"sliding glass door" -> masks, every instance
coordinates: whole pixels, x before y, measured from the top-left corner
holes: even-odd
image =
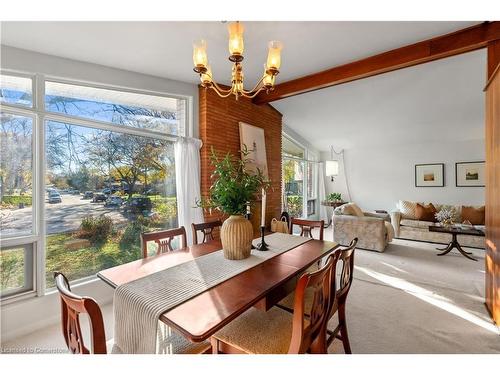
[[[305,217],[304,204],[304,179],[305,161],[290,159],[283,157],[283,167],[282,171],[283,177],[283,209],[289,213],[291,217]]]
[[[291,217],[314,219],[317,215],[318,195],[318,157],[316,154],[288,136],[283,133],[282,140],[282,210],[288,212]]]

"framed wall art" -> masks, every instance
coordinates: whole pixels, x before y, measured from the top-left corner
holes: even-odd
[[[455,163],[456,187],[485,187],[485,161],[478,161],[476,162],[463,162]]]
[[[435,164],[419,164],[415,165],[415,187],[444,187],[444,163],[437,163]]]
[[[239,123],[240,141],[240,146],[242,151],[246,147],[249,152],[248,157],[250,161],[248,165],[250,171],[256,172],[258,168],[268,178],[267,156],[266,153],[264,129],[242,122]]]

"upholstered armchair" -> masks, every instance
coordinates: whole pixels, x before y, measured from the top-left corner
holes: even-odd
[[[358,237],[358,247],[364,249],[382,252],[384,251],[388,243],[392,241],[394,234],[393,228],[390,222],[390,216],[387,214],[380,214],[362,211],[354,203],[349,203],[335,209],[333,215],[333,233],[334,241],[344,246],[348,245],[353,238]]]

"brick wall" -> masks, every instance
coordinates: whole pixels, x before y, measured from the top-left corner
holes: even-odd
[[[200,87],[199,92],[199,105],[200,137],[203,142],[201,153],[201,191],[203,196],[207,195],[212,182],[210,177],[213,171],[209,158],[212,146],[218,155],[230,152],[238,157],[240,148],[239,121],[264,129],[269,177],[272,183],[272,188],[267,193],[266,221],[268,228],[273,217],[279,218],[281,210],[281,151],[282,115],[269,104],[261,105],[255,105],[249,99],[241,98],[237,101],[232,97],[222,99],[212,90],[207,90]],[[252,222],[255,233],[259,231],[261,212],[260,200],[251,203]],[[217,211],[210,214],[205,212],[205,219],[211,219],[222,216]]]

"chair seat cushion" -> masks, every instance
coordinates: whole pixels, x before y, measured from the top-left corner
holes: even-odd
[[[215,338],[246,353],[255,354],[284,354],[288,353],[289,348],[292,335],[292,323],[293,315],[286,311],[277,307],[273,307],[267,312],[253,308],[249,309],[239,317],[214,334]],[[307,320],[305,324],[307,327]]]

